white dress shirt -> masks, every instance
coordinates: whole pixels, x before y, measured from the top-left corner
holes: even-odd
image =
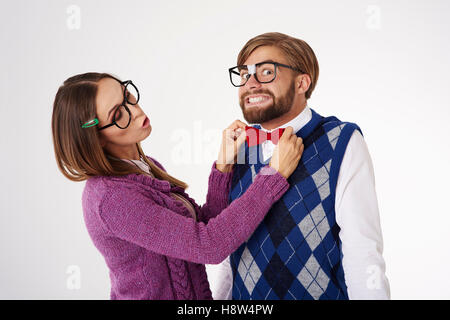
[[[390,299],[390,291],[388,279],[385,275],[385,263],[382,256],[383,244],[375,186],[374,172],[372,163],[367,146],[360,132],[355,130],[348,143],[339,172],[336,189],[335,207],[336,221],[340,229],[339,236],[342,242],[343,263],[344,275],[349,299]],[[229,300],[232,295],[232,274],[229,257],[217,267],[219,281],[216,292],[213,292],[214,299]],[[310,121],[312,117],[311,109],[307,106],[297,117],[278,128],[293,127],[295,133]],[[264,161],[272,156],[275,146],[271,141],[263,141],[262,146],[262,152]]]

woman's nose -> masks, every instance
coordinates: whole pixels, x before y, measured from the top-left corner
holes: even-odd
[[[139,104],[135,104],[135,105],[128,104],[128,106],[132,115],[132,120],[136,119],[137,118],[142,114]]]

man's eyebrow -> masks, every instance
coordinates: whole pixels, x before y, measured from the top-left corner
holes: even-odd
[[[260,62],[256,64],[270,63],[276,63],[276,61],[269,59],[270,60],[265,60],[261,62]]]
[[[277,63],[276,61],[269,59],[270,60],[265,60],[261,62],[256,63],[255,65],[257,65],[267,63]],[[237,67],[246,67],[249,65],[240,65]]]

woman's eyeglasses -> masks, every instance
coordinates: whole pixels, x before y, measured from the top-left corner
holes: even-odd
[[[98,130],[102,130],[114,125],[115,125],[121,129],[126,129],[129,125],[131,121],[131,112],[126,104],[135,105],[139,102],[140,96],[139,92],[137,88],[130,79],[126,81],[120,82],[124,87],[123,94],[124,99],[120,105],[118,105],[112,110],[113,114],[112,122],[109,124],[102,127],[98,128]],[[99,123],[98,118],[95,118],[83,124],[82,123],[82,128],[88,128],[96,125]]]

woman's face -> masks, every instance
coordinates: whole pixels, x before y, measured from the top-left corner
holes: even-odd
[[[148,137],[152,129],[149,120],[138,104],[134,105],[126,104],[131,113],[131,118],[128,128],[122,129],[114,125],[100,131],[100,138],[103,148],[111,154],[117,157],[124,158],[135,156],[137,151],[136,144]],[[96,107],[97,117],[99,121],[98,127],[102,127],[111,123],[116,109],[124,100],[124,86],[114,78],[104,78],[98,82],[98,90],[96,100]],[[121,115],[128,118],[128,113]]]

